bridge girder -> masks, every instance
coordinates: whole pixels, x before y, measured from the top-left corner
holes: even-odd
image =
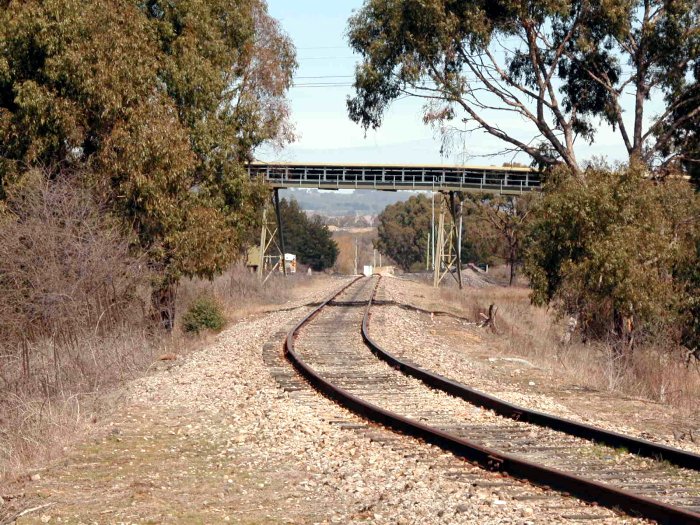
[[[515,167],[471,166],[435,166],[328,164],[266,163],[250,163],[247,170],[251,177],[260,177],[274,188],[312,188],[333,190],[338,189],[371,189],[385,191],[409,190],[438,191],[464,191],[515,194],[540,190],[540,173],[530,168]]]

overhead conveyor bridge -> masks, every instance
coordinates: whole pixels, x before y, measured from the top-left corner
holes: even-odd
[[[255,162],[248,165],[249,176],[256,179],[261,178],[271,187],[273,197],[270,202],[275,207],[276,223],[269,220],[272,216],[265,207],[263,214],[263,222],[257,267],[260,277],[264,278],[265,269],[269,267],[274,270],[283,259],[285,252],[279,204],[279,190],[290,188],[312,188],[325,190],[356,189],[388,191],[411,190],[438,192],[441,196],[438,204],[437,233],[425,252],[432,255],[434,270],[434,286],[437,287],[446,275],[452,274],[462,288],[461,250],[462,234],[462,209],[465,192],[475,192],[519,195],[535,190],[540,190],[541,182],[540,172],[531,168],[519,167],[418,165],[401,165],[317,163],[269,163]],[[273,246],[277,255],[273,256],[267,254]],[[283,262],[282,270],[286,272]]]
[[[264,163],[256,162],[248,165],[248,171],[251,177],[261,177],[274,188],[314,188],[327,190],[348,189],[368,189],[388,191],[405,190],[418,190],[442,192],[484,192],[516,195],[526,192],[540,189],[540,173],[534,169],[518,167],[417,165],[342,164],[292,163]]]

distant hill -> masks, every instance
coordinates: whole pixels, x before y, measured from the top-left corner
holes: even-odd
[[[302,210],[324,216],[329,217],[360,215],[378,215],[388,205],[407,200],[412,196],[416,195],[420,192],[408,191],[399,191],[393,192],[369,190],[356,190],[322,191],[314,189],[292,189],[280,191],[280,197],[293,198],[298,202]]]

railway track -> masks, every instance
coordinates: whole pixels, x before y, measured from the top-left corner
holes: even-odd
[[[375,422],[424,440],[485,467],[561,491],[620,511],[666,523],[700,523],[700,478],[697,456],[639,440],[574,423],[520,408],[496,407],[494,397],[479,398],[476,392],[392,356],[375,344],[369,333],[369,311],[377,280],[362,278],[354,281],[318,307],[289,333],[285,342],[285,354],[299,372],[316,388],[349,409]],[[631,452],[597,444],[590,439],[619,446],[622,439]]]

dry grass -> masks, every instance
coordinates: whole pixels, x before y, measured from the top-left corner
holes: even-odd
[[[192,279],[183,280],[178,291],[177,302],[177,311],[183,313],[196,298],[205,295],[212,297],[222,304],[228,321],[232,322],[252,314],[259,313],[269,309],[274,306],[282,305],[313,284],[314,278],[302,272],[285,277],[280,273],[275,273],[263,284],[255,273],[251,273],[243,264],[234,264],[228,271],[212,280]],[[176,321],[176,329],[180,328]]]
[[[631,396],[649,399],[674,406],[689,414],[697,409],[697,401],[700,397],[700,368],[697,362],[688,364],[683,353],[652,343],[639,345],[630,359],[623,361],[613,352],[612,342],[583,342],[575,336],[569,344],[563,342],[567,319],[556,319],[554,312],[530,304],[528,287],[490,287],[478,289],[469,289],[468,293],[460,293],[456,288],[444,288],[440,292],[445,301],[457,305],[473,319],[479,319],[481,313],[487,311],[490,304],[496,304],[498,308],[497,320],[498,336],[492,340],[496,350],[512,355],[519,355],[544,367],[555,369],[576,384],[600,390],[616,391]]]
[[[138,314],[111,325],[109,330],[97,330],[98,326],[86,326],[72,331],[69,337],[60,338],[42,337],[25,343],[33,378],[29,382],[24,375],[24,365],[21,353],[5,351],[0,357],[0,479],[8,481],[60,455],[65,447],[83,435],[95,423],[103,419],[114,407],[114,400],[123,384],[146,373],[162,355],[182,355],[201,348],[210,341],[212,334],[197,336],[183,334],[178,325],[172,334],[164,334],[144,320],[141,310]],[[183,314],[192,300],[203,294],[212,295],[223,305],[228,322],[273,308],[299,295],[316,283],[316,279],[302,274],[288,277],[273,275],[264,286],[241,265],[233,265],[229,271],[212,281],[195,279],[182,281],[178,293],[178,311]]]
[[[6,382],[2,390],[3,398],[0,404],[0,478],[12,478],[27,469],[51,459],[61,452],[63,448],[109,411],[116,387],[144,372],[158,354],[167,352],[175,343],[167,338],[159,338],[133,327],[124,326],[102,336],[95,336],[94,332],[76,333],[74,342],[69,346],[62,345],[58,348],[63,356],[60,362],[55,361],[56,349],[50,340],[37,341],[31,345],[32,367],[35,376],[44,388],[38,391],[30,385],[19,384],[9,390]],[[19,367],[6,359],[2,364],[5,374]]]
[[[519,277],[517,286],[488,286],[483,288],[469,287],[460,292],[452,279],[446,278],[434,300],[462,313],[477,322],[488,312],[489,305],[494,304],[498,307],[497,320],[498,333],[490,342],[494,351],[520,356],[546,369],[556,370],[557,374],[575,384],[593,389],[614,392],[667,404],[680,409],[683,415],[697,414],[697,401],[700,397],[700,362],[687,360],[687,354],[678,348],[670,348],[663,343],[663,334],[645,338],[646,342],[637,345],[631,358],[623,360],[613,350],[613,341],[582,341],[576,332],[569,343],[564,342],[568,319],[558,319],[552,309],[536,307],[530,303],[530,292],[524,277]],[[490,282],[505,283],[508,272],[507,266],[490,268],[487,275]],[[428,284],[433,276],[426,274],[414,274],[413,278]]]
[[[161,355],[186,353],[206,343],[208,337],[183,336],[179,328],[167,335],[154,325],[149,315],[150,301],[149,274],[143,260],[132,255],[129,241],[119,227],[78,184],[48,182],[40,173],[35,181],[7,200],[7,213],[0,216],[0,408],[0,480],[8,481],[30,468],[53,458],[114,406],[111,401],[125,382],[145,373]],[[203,293],[214,295],[224,306],[230,321],[289,300],[293,286],[302,288],[312,281],[304,274],[285,281],[282,276],[273,276],[264,287],[241,266],[235,265],[224,275],[212,281],[189,280],[180,285],[179,310],[182,314],[192,299]]]

